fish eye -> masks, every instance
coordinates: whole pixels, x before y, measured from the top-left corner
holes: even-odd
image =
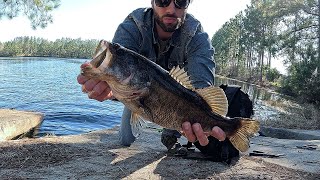
[[[117,50],[121,48],[121,47],[122,46],[117,43],[113,43],[113,45],[112,45],[115,50]]]

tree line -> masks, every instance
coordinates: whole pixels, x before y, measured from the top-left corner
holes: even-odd
[[[227,22],[213,35],[212,44],[216,49],[215,59],[217,64],[216,69],[217,73],[225,76],[263,84],[271,82],[280,87],[280,91],[286,94],[298,97],[312,103],[319,104],[320,100],[320,80],[319,76],[320,66],[320,0],[262,0],[260,1],[252,0],[250,5],[243,11],[238,14]],[[53,41],[49,41],[45,39],[33,37],[18,37],[13,40],[8,42],[0,43],[0,56],[46,56],[80,58],[91,58],[93,52],[98,42],[97,40],[87,40],[64,38]],[[49,13],[60,5],[60,0],[36,1],[32,1],[28,4],[23,5],[22,0],[16,0],[20,3],[11,3],[14,1],[0,1],[0,17],[5,15],[11,18],[17,16],[21,11],[28,16],[32,23],[33,27],[44,27],[52,21]],[[288,74],[284,77],[275,69],[271,68],[272,59],[282,59],[287,67]],[[40,14],[47,14],[46,18],[36,18],[43,16]]]
[[[320,0],[262,0],[260,1],[252,0],[251,5],[224,24],[214,35],[212,39],[212,43],[216,51],[215,57],[217,65],[217,73],[230,77],[252,81],[262,82],[267,81],[277,81],[281,87],[280,90],[285,93],[305,100],[314,103],[319,104],[320,100],[320,79],[319,75],[320,65]],[[272,59],[282,59],[286,65],[288,73],[287,76],[281,76],[277,70],[271,68]]]
[[[52,57],[58,57],[79,58],[91,58],[97,45],[99,41],[94,39],[88,40],[66,38],[58,39],[54,41],[50,41],[46,39],[34,37],[24,36],[26,37],[18,37],[11,41],[6,42],[2,43],[0,41],[0,56],[29,56]]]

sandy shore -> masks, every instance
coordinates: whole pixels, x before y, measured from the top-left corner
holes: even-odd
[[[160,133],[155,129],[146,129],[145,131],[131,147],[124,147],[119,145],[118,140],[118,132],[116,128],[114,129],[91,132],[86,134],[55,137],[45,137],[34,139],[25,139],[1,142],[0,145],[0,179],[37,179],[41,178],[48,179],[212,179],[316,179],[320,177],[320,140],[302,141],[296,141],[280,140],[264,137],[257,137],[252,140],[252,144],[250,150],[246,153],[241,155],[240,159],[231,165],[203,160],[195,160],[185,159],[181,157],[167,156],[165,147],[160,144]],[[248,153],[253,150],[261,150],[271,153],[277,153],[281,152],[285,156],[278,158],[269,158],[248,156]],[[293,148],[300,144],[313,144],[316,148],[312,150]],[[302,161],[297,160],[297,153],[304,156]]]

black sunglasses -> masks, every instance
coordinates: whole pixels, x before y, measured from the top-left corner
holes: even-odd
[[[175,7],[179,9],[186,9],[190,3],[190,0],[173,0],[174,2]],[[168,7],[170,5],[171,1],[172,0],[155,0],[155,4],[159,7]]]

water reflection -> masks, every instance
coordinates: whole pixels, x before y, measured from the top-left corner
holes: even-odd
[[[240,86],[242,91],[243,91],[249,95],[251,100],[254,102],[252,103],[256,103],[257,100],[270,101],[277,101],[282,100],[284,99],[284,95],[282,95],[276,92],[269,89],[264,88],[257,85],[252,84],[241,81],[234,79],[232,79],[217,75],[215,78],[215,84],[218,85],[223,84]]]
[[[279,120],[279,114],[288,114],[288,112],[281,107],[277,107],[272,104],[282,104],[286,103],[291,105],[296,103],[290,101],[287,97],[283,95],[269,89],[264,88],[257,85],[252,84],[241,81],[220,76],[216,76],[215,81],[215,82],[217,86],[221,84],[233,85],[240,86],[242,91],[248,94],[253,103],[254,113],[253,118],[261,122],[262,125],[267,125],[270,121]]]
[[[318,110],[313,105],[305,104],[300,104],[292,98],[278,93],[274,91],[252,84],[233,79],[225,78],[227,77],[217,76],[215,80],[216,85],[218,86],[221,84],[233,85],[240,86],[243,92],[248,93],[250,98],[253,102],[254,114],[252,118],[258,120],[262,126],[268,126],[285,128],[298,129],[315,129],[319,121]]]

